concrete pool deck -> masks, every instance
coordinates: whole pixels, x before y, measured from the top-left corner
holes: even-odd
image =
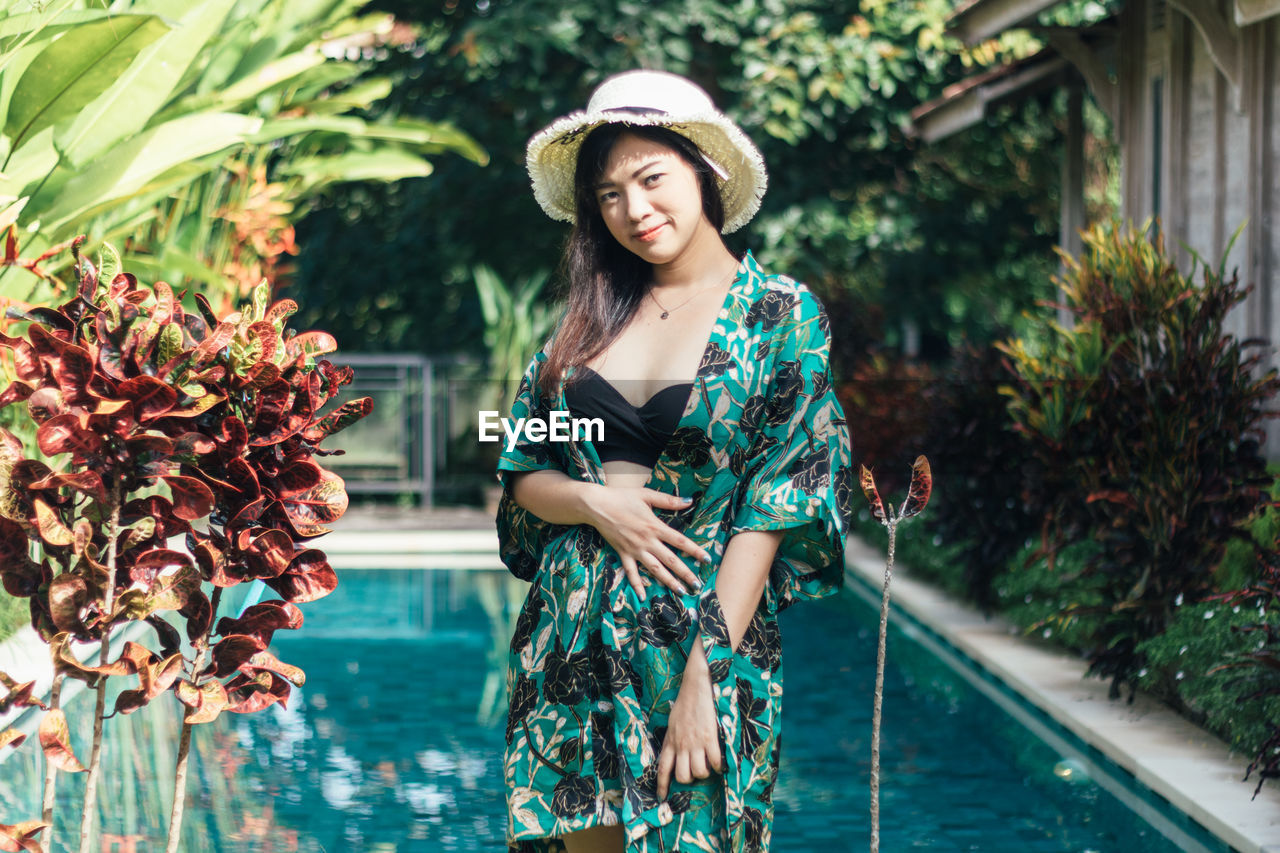
[[[985,618],[976,610],[953,601],[934,588],[911,578],[909,566],[896,565],[891,595],[894,603],[952,648],[975,663],[1060,726],[1097,751],[1235,850],[1245,853],[1280,853],[1280,786],[1269,780],[1255,799],[1249,799],[1257,780],[1241,781],[1249,758],[1231,754],[1226,744],[1141,692],[1133,703],[1109,699],[1107,681],[1084,677],[1085,661],[1028,639],[999,617]],[[478,510],[459,509],[436,512],[354,507],[337,530],[317,543],[343,568],[500,568],[492,518]],[[846,570],[873,590],[877,602],[883,578],[884,557],[858,538],[848,542]]]

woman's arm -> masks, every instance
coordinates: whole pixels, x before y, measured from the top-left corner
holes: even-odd
[[[723,766],[719,743],[710,675],[700,636],[695,639],[682,676],[681,687],[669,715],[667,732],[658,761],[657,792],[659,799],[665,799],[673,771],[677,781],[688,785],[695,778],[707,778],[710,768],[721,773]],[[775,554],[783,536],[783,530],[769,531],[741,531],[729,540],[714,589],[728,628],[732,650],[736,651],[759,604]]]
[[[710,557],[701,547],[654,515],[653,508],[676,510],[688,507],[688,500],[648,488],[612,487],[576,480],[556,469],[520,473],[512,483],[512,496],[517,504],[547,522],[566,525],[586,524],[596,528],[619,555],[625,572],[641,600],[647,597],[637,567],[643,565],[652,576],[666,586],[683,594],[688,594],[685,583],[696,589],[701,586],[697,574],[687,567],[668,546],[673,546],[702,562],[710,562]]]

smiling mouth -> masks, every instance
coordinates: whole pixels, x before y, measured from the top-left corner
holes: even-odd
[[[653,228],[643,232],[638,233],[634,235],[636,239],[642,242],[650,242],[657,238],[660,231],[665,227],[666,223],[664,223]]]

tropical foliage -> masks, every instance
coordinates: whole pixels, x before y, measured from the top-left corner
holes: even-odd
[[[1029,496],[1061,542],[1088,535],[1103,548],[1088,570],[1106,579],[1102,594],[1107,612],[1091,649],[1091,671],[1130,683],[1143,662],[1136,645],[1166,629],[1174,600],[1198,601],[1214,589],[1213,568],[1222,560],[1227,542],[1242,535],[1237,527],[1253,513],[1270,482],[1262,449],[1264,408],[1280,387],[1274,371],[1261,375],[1259,341],[1239,341],[1224,331],[1227,314],[1251,289],[1207,265],[1183,275],[1165,253],[1161,234],[1098,226],[1086,232],[1083,257],[1070,260],[1060,288],[1075,322],[1070,330],[1051,324],[1036,347],[1017,340],[999,346],[1010,362],[1009,412],[1054,482]]]
[[[172,852],[180,828],[190,727],[216,719],[223,712],[250,713],[285,701],[304,675],[266,650],[274,631],[301,625],[299,604],[328,595],[338,581],[323,552],[308,546],[348,505],[343,481],[317,463],[323,439],[369,413],[367,397],[322,415],[321,409],[353,375],[317,357],[336,348],[332,337],[319,331],[296,335],[284,326],[297,307],[289,299],[269,304],[269,285],[261,284],[244,310],[219,317],[200,293],[197,312],[187,312],[168,284],[141,285],[107,245],[97,266],[80,257],[77,293],[57,308],[39,307],[16,317],[28,324],[23,337],[0,336],[0,347],[11,353],[17,377],[0,395],[0,407],[22,402],[36,429],[40,458],[29,457],[17,437],[0,429],[0,578],[8,595],[30,600],[31,623],[48,644],[57,676],[81,679],[96,688],[94,738],[87,768],[72,752],[56,686],[48,707],[32,691],[0,674],[6,693],[0,704],[46,706],[39,740],[49,763],[65,772],[89,771],[79,849],[90,849],[108,678],[137,676],[138,687],[120,692],[112,714],[130,714],[168,690],[186,707],[169,848]],[[280,595],[233,618],[218,617],[222,590],[257,578]],[[129,641],[116,661],[110,660],[110,636],[128,624],[140,621],[154,628],[155,646]],[[20,846],[31,839],[32,825],[22,831],[0,828],[0,837]],[[85,662],[75,649],[86,642],[100,645],[97,664]],[[0,732],[0,744],[22,742],[20,733]],[[185,551],[168,546],[178,536],[185,537]]]
[[[123,243],[128,266],[169,281],[188,277],[223,291],[210,296],[224,311],[249,293],[278,254],[292,250],[291,225],[318,193],[340,181],[392,180],[431,173],[430,155],[451,150],[483,163],[486,154],[451,126],[418,119],[366,121],[357,114],[391,91],[389,79],[364,75],[370,56],[411,35],[384,14],[358,15],[364,0],[126,0],[106,7],[86,0],[42,4],[10,3],[0,13],[0,227],[15,221],[25,228],[28,253],[34,257],[82,232],[92,235],[87,251],[107,240]],[[59,282],[46,275],[38,287],[0,270],[0,295],[28,303],[44,303],[60,292]],[[67,263],[58,256],[42,269],[52,275]]]
[[[1082,257],[1068,258],[1059,285],[1072,322],[1068,327],[1043,313],[1031,316],[1027,332],[999,343],[995,351],[970,351],[909,395],[915,408],[893,421],[903,428],[897,444],[884,436],[880,459],[897,459],[907,449],[926,451],[939,474],[933,512],[899,544],[903,559],[923,575],[1005,616],[1039,638],[1071,648],[1089,660],[1091,672],[1111,679],[1113,697],[1122,685],[1144,687],[1248,753],[1260,780],[1280,775],[1280,683],[1274,678],[1280,656],[1280,553],[1277,479],[1262,454],[1263,420],[1273,416],[1280,379],[1259,363],[1260,340],[1240,340],[1226,330],[1226,317],[1248,292],[1233,275],[1197,260],[1185,273],[1170,259],[1155,224],[1136,229],[1109,222],[1087,230]],[[900,375],[883,366],[864,385],[887,388]],[[858,525],[870,542],[885,542],[869,517]]]
[[[592,87],[610,73],[644,65],[689,74],[747,129],[764,152],[772,178],[760,216],[730,241],[819,290],[841,335],[833,343],[838,376],[844,374],[872,341],[900,345],[904,323],[920,329],[921,353],[937,358],[967,329],[974,340],[991,340],[996,318],[1013,325],[1037,297],[1051,296],[1052,247],[1057,235],[1058,143],[1063,106],[1049,98],[1010,112],[999,124],[984,124],[928,149],[909,136],[910,111],[973,66],[1023,54],[1037,45],[1023,34],[967,50],[942,33],[950,0],[905,3],[799,0],[668,0],[609,4],[540,0],[425,6],[400,0],[377,0],[378,6],[421,25],[419,40],[392,50],[378,71],[405,81],[374,109],[446,119],[466,128],[494,157],[483,171],[462,160],[441,161],[431,181],[337,190],[299,225],[306,247],[299,259],[308,319],[343,314],[337,334],[381,348],[421,347],[434,354],[476,348],[484,321],[470,285],[471,269],[483,262],[508,282],[555,264],[566,230],[545,217],[532,198],[523,164],[525,140],[554,117],[584,105]],[[414,278],[403,276],[404,259],[424,256],[430,259]],[[1109,163],[1108,150],[1098,149],[1089,162]]]

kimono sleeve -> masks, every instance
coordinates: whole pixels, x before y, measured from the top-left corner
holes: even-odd
[[[765,591],[764,605],[772,613],[804,598],[819,598],[836,592],[843,582],[844,542],[851,521],[853,480],[849,428],[832,386],[829,364],[829,323],[821,303],[802,286],[797,305],[774,329],[769,348],[774,351],[773,374],[765,395],[750,401],[740,425],[754,432],[749,460],[735,493],[730,535],[745,531],[784,530]]]
[[[503,487],[496,518],[500,557],[509,570],[520,579],[532,580],[537,572],[545,545],[565,527],[547,522],[517,504],[512,495],[513,473],[551,469],[565,471],[565,463],[550,441],[524,441],[509,449],[503,436],[502,451],[497,466],[497,475]],[[549,408],[538,386],[539,371],[546,358],[545,349],[535,354],[520,384],[510,412],[511,419],[549,416]]]

